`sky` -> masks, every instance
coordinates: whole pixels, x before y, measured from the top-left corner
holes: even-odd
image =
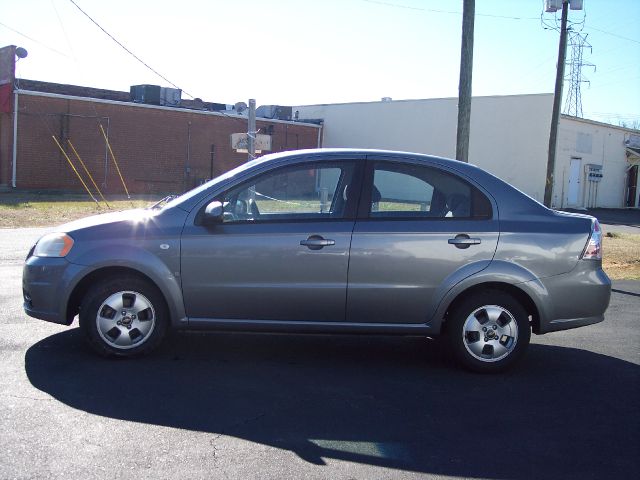
[[[17,76],[22,78],[126,91],[134,84],[155,84],[183,89],[183,98],[197,97],[213,102],[232,104],[255,97],[258,105],[289,105],[373,101],[389,96],[395,100],[450,97],[457,97],[459,74],[462,13],[462,0],[183,0],[177,3],[158,0],[72,0],[105,30],[165,79],[159,77],[105,34],[69,0],[0,0],[0,46],[12,44],[26,48],[29,56],[17,62]],[[543,0],[476,0],[473,83],[473,96],[551,93],[554,87],[559,35],[555,27],[559,14],[544,13]],[[573,30],[586,35],[591,48],[583,49],[583,82],[582,97],[583,117],[615,124],[640,124],[640,29],[636,28],[640,12],[640,0],[584,0],[584,11],[569,10]]]

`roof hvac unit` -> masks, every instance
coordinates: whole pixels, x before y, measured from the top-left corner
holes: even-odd
[[[211,102],[206,102],[204,105],[205,109],[209,111],[222,111],[227,110],[227,106],[228,105],[219,103]]]
[[[133,102],[138,103],[157,105],[160,105],[161,93],[161,87],[156,85],[149,85],[146,84],[142,85],[135,85],[130,87],[130,97]]]
[[[171,106],[179,106],[181,102],[181,89],[169,88],[161,87],[160,92],[160,105]]]
[[[130,87],[130,97],[133,102],[153,105],[174,106],[179,106],[181,102],[181,90],[179,89],[161,87],[157,85],[148,85],[135,85]]]
[[[282,120],[286,120],[290,121],[292,118],[292,106],[268,105],[262,105],[256,109],[256,116],[262,118],[275,119]]]

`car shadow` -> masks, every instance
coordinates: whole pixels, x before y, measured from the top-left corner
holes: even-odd
[[[492,478],[626,478],[637,474],[640,424],[637,408],[640,369],[636,364],[578,349],[532,344],[525,360],[509,373],[494,376],[470,374],[451,365],[439,343],[418,338],[234,334],[177,334],[153,356],[135,360],[108,360],[97,357],[86,348],[78,328],[48,337],[28,349],[25,358],[26,373],[33,386],[71,407],[105,417],[232,436],[293,452],[306,461],[320,465],[328,458],[438,475]]]

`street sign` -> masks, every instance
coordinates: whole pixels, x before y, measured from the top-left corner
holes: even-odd
[[[246,152],[248,148],[248,133],[232,133],[231,136],[231,147],[236,150],[243,150]],[[271,151],[271,135],[257,134],[254,144],[256,151],[260,150],[264,150]]]

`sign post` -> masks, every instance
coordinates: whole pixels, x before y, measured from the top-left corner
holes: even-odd
[[[233,133],[231,136],[231,148],[240,153],[249,153],[249,134],[245,133]],[[272,150],[272,138],[270,135],[256,134],[254,140],[254,153],[257,154],[262,153],[263,150],[268,151]]]

